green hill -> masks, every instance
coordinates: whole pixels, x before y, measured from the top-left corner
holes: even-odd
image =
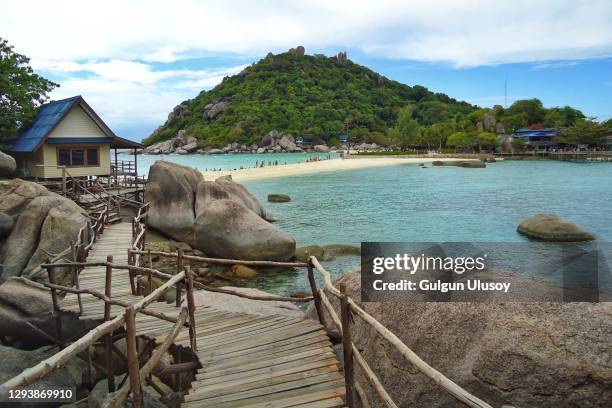
[[[168,121],[145,140],[148,145],[175,136],[179,130],[186,129],[189,135],[197,137],[203,145],[221,146],[234,142],[249,144],[259,142],[262,136],[272,130],[322,140],[334,145],[348,120],[352,140],[365,140],[385,143],[389,129],[395,125],[399,110],[409,104],[413,104],[413,116],[423,126],[454,119],[464,118],[478,108],[440,93],[434,93],[421,86],[409,86],[389,79],[365,67],[351,62],[343,52],[336,57],[303,55],[303,47],[276,55],[272,54],[245,69],[237,75],[227,77],[216,87],[178,105],[169,116]]]

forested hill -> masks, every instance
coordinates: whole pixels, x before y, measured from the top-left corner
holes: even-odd
[[[477,107],[454,99],[442,93],[434,93],[419,85],[409,86],[389,79],[363,66],[351,62],[343,52],[331,58],[322,55],[306,56],[302,46],[288,52],[276,55],[271,54],[236,75],[226,78],[211,91],[203,91],[193,99],[185,101],[173,109],[166,122],[144,141],[147,145],[175,136],[179,130],[186,129],[189,135],[197,137],[202,145],[221,146],[234,142],[249,144],[259,142],[263,135],[273,130],[334,143],[348,120],[352,139],[365,139],[384,143],[388,130],[395,125],[399,109],[412,104],[414,118],[423,126],[462,117],[475,111]]]

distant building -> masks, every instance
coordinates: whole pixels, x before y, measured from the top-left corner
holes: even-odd
[[[338,138],[340,142],[345,143],[348,141],[348,135],[346,134],[340,134]]]
[[[115,162],[118,148],[143,148],[141,144],[118,137],[111,130],[84,100],[80,95],[70,98],[43,104],[31,125],[22,131],[9,149],[16,159],[19,173],[24,177],[33,177],[47,179],[62,177],[63,165],[73,177],[107,176],[112,174],[110,149],[115,149]]]
[[[556,147],[557,145],[553,140],[558,134],[557,130],[553,128],[534,129],[524,128],[516,131],[512,134],[512,138],[521,139],[525,140],[525,145],[532,146],[537,148]]]
[[[303,137],[304,136],[297,136],[295,139],[295,141],[296,145],[301,146],[310,146],[314,145],[314,143],[312,139],[308,139]]]

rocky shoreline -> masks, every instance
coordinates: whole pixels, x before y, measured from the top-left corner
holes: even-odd
[[[186,130],[181,130],[171,139],[153,144],[140,151],[140,153],[153,155],[166,154],[217,154],[240,153],[254,153],[258,154],[269,153],[291,153],[314,152],[326,153],[332,150],[322,141],[312,146],[304,147],[299,147],[294,136],[273,130],[263,137],[259,144],[248,144],[231,143],[222,148],[214,148],[201,146],[195,137],[187,135]]]

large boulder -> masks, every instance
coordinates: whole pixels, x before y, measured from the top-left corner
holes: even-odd
[[[211,103],[205,106],[203,116],[203,118],[207,120],[211,120],[213,119],[220,113],[224,110],[229,103],[229,101],[220,101],[212,103]]]
[[[83,209],[72,201],[57,194],[51,192],[38,184],[18,179],[0,182],[0,212],[12,217],[14,221],[14,225],[0,248],[1,282],[12,276],[29,276],[30,272],[47,259],[50,254],[61,252],[70,246],[70,242],[76,240],[79,231],[88,220]],[[58,278],[63,282],[66,270],[59,270]]]
[[[511,405],[517,407],[608,407],[612,405],[612,361],[610,357],[610,340],[612,336],[612,303],[403,303],[371,303],[360,304],[364,309],[391,331],[423,360],[462,387],[493,406]],[[356,319],[351,329],[353,339],[366,360],[399,406],[456,406],[458,402],[407,361],[388,343],[382,339],[360,319]],[[360,272],[354,271],[344,275],[335,282],[337,288],[341,282],[346,284],[348,294],[356,300],[360,300]],[[338,301],[328,293],[329,298],[338,311]],[[371,405],[376,406],[377,396],[370,394]],[[317,318],[314,309],[310,308],[308,316]],[[365,381],[358,370],[358,380]]]
[[[9,235],[14,225],[14,221],[12,217],[4,213],[0,213],[0,239],[1,239]]]
[[[212,200],[196,218],[194,228],[194,246],[208,254],[216,257],[236,259],[286,261],[293,257],[295,250],[295,242],[292,237],[275,227],[252,211],[240,202],[228,199]]]
[[[548,241],[586,241],[595,239],[594,235],[581,229],[581,228],[574,224],[566,221],[554,214],[549,214],[545,213],[535,215],[528,218],[521,222],[517,229],[518,232],[532,238]]]
[[[145,202],[150,203],[147,220],[148,225],[179,241],[191,242],[193,235],[193,226],[195,218],[195,203],[197,184],[204,180],[202,174],[195,169],[166,161],[156,161],[150,168],[145,196]]]
[[[0,286],[0,337],[9,335],[14,339],[19,341],[22,346],[37,347],[50,344],[50,339],[41,335],[40,330],[57,338],[55,317],[52,316],[52,302],[50,290],[38,283],[22,277],[12,277]],[[86,324],[75,316],[63,313],[60,317],[62,321],[62,337],[66,339],[80,336],[87,331]]]
[[[315,145],[314,147],[314,151],[317,152],[323,152],[325,153],[330,151],[330,149],[328,146],[324,145]]]
[[[257,198],[252,195],[244,186],[233,181],[231,175],[218,177],[215,181],[203,181],[198,184],[196,196],[196,214],[201,213],[212,201],[222,199],[230,199],[241,203],[261,217],[265,219],[266,215],[265,210]]]
[[[35,350],[22,350],[0,345],[0,360],[2,363],[0,366],[0,384],[16,376],[26,369],[33,366],[57,353],[57,349],[47,347],[43,347]],[[83,382],[83,376],[87,369],[87,365],[81,360],[77,358],[72,358],[64,365],[24,388],[33,390],[70,389],[80,389]],[[7,404],[9,406],[21,406],[28,407],[40,405],[40,401],[23,400],[18,402]],[[51,406],[56,406],[59,404],[51,404]]]
[[[15,159],[11,156],[0,151],[0,177],[4,177],[11,176],[16,170],[16,163]]]

